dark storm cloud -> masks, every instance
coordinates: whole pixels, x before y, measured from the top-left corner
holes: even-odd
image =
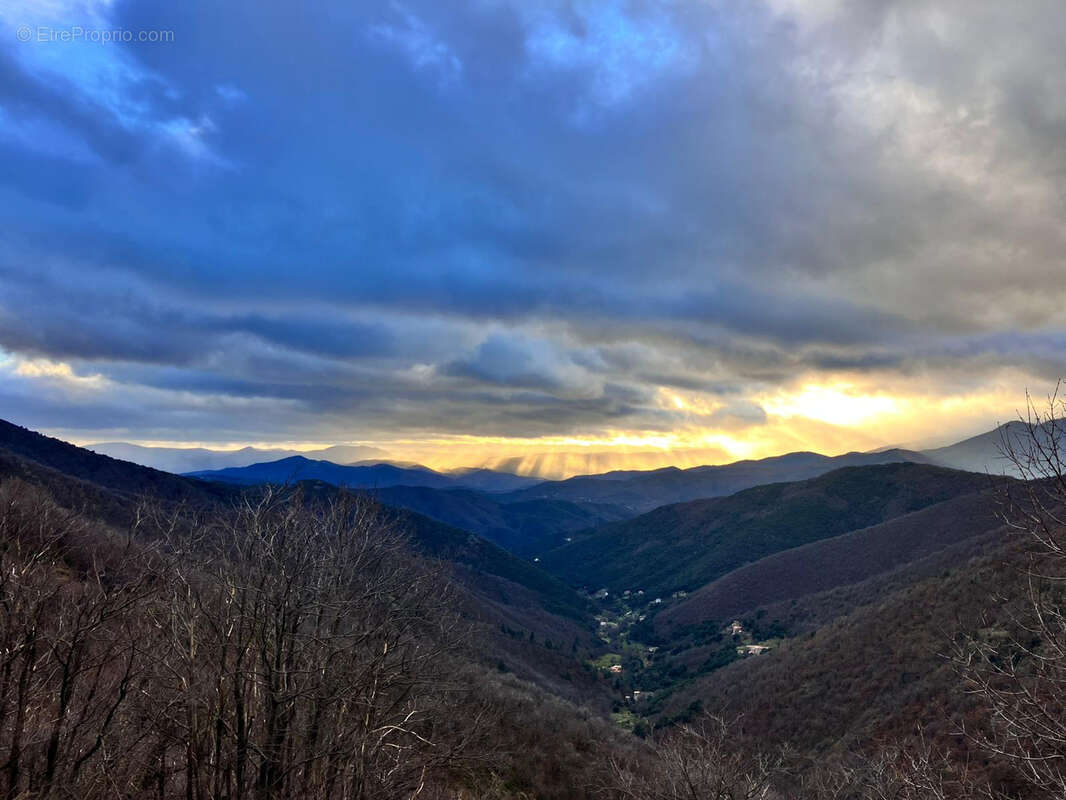
[[[966,14],[928,3],[771,4],[694,2],[516,3],[160,3],[139,0],[106,6],[14,4],[0,26],[0,348],[16,356],[69,362],[77,375],[105,378],[104,399],[81,407],[78,427],[112,427],[127,407],[109,391],[138,395],[155,413],[127,415],[130,436],[225,431],[245,437],[421,430],[529,435],[616,426],[657,429],[671,424],[659,401],[660,388],[702,392],[725,403],[707,424],[761,424],[766,412],[741,396],[827,372],[877,377],[885,385],[930,368],[987,374],[1011,366],[1045,377],[1063,371],[1063,196],[1057,178],[1066,166],[1062,10],[1055,4],[968,3]],[[17,24],[173,30],[170,44],[19,43],[12,32]],[[29,405],[29,387],[8,398]]]

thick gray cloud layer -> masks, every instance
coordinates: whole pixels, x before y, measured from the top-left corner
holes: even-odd
[[[1066,168],[1066,13],[1058,2],[588,2],[361,3],[73,2],[6,4],[0,28],[0,345],[10,356],[0,393],[5,415],[41,427],[126,432],[127,437],[206,440],[368,439],[430,432],[539,437],[611,429],[668,430],[679,421],[660,401],[662,390],[699,393],[720,405],[703,423],[731,427],[763,424],[767,416],[750,397],[832,373],[892,390],[921,379],[948,394],[969,392],[1007,368],[1043,381],[1066,372],[1066,275],[1061,178]],[[72,27],[174,32],[170,44],[37,41]],[[26,358],[70,364],[71,376],[16,368]]]

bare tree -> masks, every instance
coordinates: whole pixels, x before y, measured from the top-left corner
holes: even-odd
[[[463,640],[464,626],[453,611],[448,582],[411,556],[403,537],[384,521],[374,503],[350,496],[315,504],[285,493],[268,492],[229,515],[209,521],[194,537],[174,546],[183,553],[163,601],[153,611],[153,621],[162,638],[154,680],[166,703],[153,702],[154,726],[159,732],[157,781],[164,796],[178,787],[188,798],[264,798],[295,797],[382,798],[417,796],[436,773],[454,762],[465,738],[461,735],[438,736],[451,703],[467,690],[455,681],[454,655]]]
[[[967,732],[990,752],[1011,762],[1041,791],[1066,798],[1066,461],[1066,405],[1057,388],[1041,409],[1027,396],[1027,405],[1018,425],[1007,429],[1001,449],[1022,480],[1011,485],[1005,498],[1004,521],[1018,536],[1018,591],[1001,593],[983,631],[959,638],[953,656],[967,691],[981,699],[990,715],[987,728]]]
[[[372,502],[346,495],[312,502],[292,492],[258,491],[237,508],[195,516],[188,510],[143,506],[135,516],[135,530],[121,535],[55,505],[44,492],[17,481],[0,485],[0,798],[180,798],[191,800],[306,798],[435,798],[456,782],[479,732],[480,706],[468,700],[473,682],[460,655],[467,632],[443,569],[414,556],[403,537]]]
[[[124,542],[111,541],[75,514],[57,507],[46,493],[16,480],[0,485],[0,775],[5,797],[111,796],[121,770],[107,762],[117,740],[128,741],[124,714],[144,667],[135,618],[151,593],[146,552],[127,538]]]

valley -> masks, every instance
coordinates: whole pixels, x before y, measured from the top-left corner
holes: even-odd
[[[501,492],[450,486],[403,485],[347,489],[328,481],[339,473],[318,468],[313,478],[296,475],[279,487],[321,504],[358,496],[375,505],[383,525],[400,533],[422,560],[441,566],[457,589],[450,606],[472,627],[469,667],[528,695],[558,703],[554,725],[590,712],[603,727],[597,746],[618,736],[645,742],[713,714],[743,714],[752,743],[842,755],[886,736],[907,737],[906,725],[920,718],[940,747],[955,748],[947,722],[973,711],[952,699],[952,673],[938,655],[950,625],[977,626],[990,583],[1007,588],[1003,563],[1014,558],[1002,518],[1002,498],[1023,483],[1010,476],[965,472],[921,461],[900,461],[897,453],[860,465],[822,459],[820,474],[790,482],[771,482],[635,514],[632,506],[561,498],[553,485]],[[0,422],[0,480],[41,487],[57,503],[113,531],[136,525],[146,500],[185,519],[210,519],[275,490],[247,476],[275,476],[290,464],[248,472],[237,482],[173,475],[100,455]],[[586,480],[592,483],[645,480],[640,473]],[[743,465],[744,482],[761,469],[757,463]],[[564,798],[540,785],[538,796]],[[779,476],[780,459],[764,474]],[[660,485],[665,476],[654,472],[647,478]]]

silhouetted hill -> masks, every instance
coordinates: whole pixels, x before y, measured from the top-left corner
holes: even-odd
[[[749,489],[730,496],[666,506],[630,520],[605,525],[542,557],[543,567],[573,584],[593,588],[642,589],[654,595],[698,588],[743,565],[781,551],[878,523],[987,486],[988,477],[920,464],[898,463],[873,466],[844,468],[807,481],[772,484]]]
[[[187,477],[179,476],[102,455],[4,421],[0,419],[0,450],[71,477],[129,496],[145,494],[170,502],[184,502],[196,504],[231,499],[234,495],[233,487],[213,484]]]
[[[248,486],[267,483],[286,484],[306,480],[316,480],[340,487],[369,490],[383,503],[409,509],[482,536],[515,553],[531,557],[563,544],[568,533],[629,516],[623,510],[608,506],[547,499],[514,500],[493,490],[512,487],[517,482],[529,483],[529,479],[489,470],[462,470],[444,475],[422,467],[406,468],[388,464],[362,465],[341,465],[294,456],[286,459],[245,467],[196,473],[196,477]],[[486,488],[479,490],[459,488],[465,482]]]
[[[191,477],[242,485],[251,485],[268,483],[282,485],[304,480],[318,480],[340,487],[356,489],[370,489],[398,485],[414,485],[441,488],[453,485],[453,481],[446,476],[425,468],[406,468],[383,463],[371,465],[342,465],[327,461],[309,459],[298,455],[278,460],[237,467],[191,473]]]
[[[383,503],[412,510],[451,525],[476,533],[518,555],[532,557],[564,544],[569,533],[628,516],[615,507],[550,500],[534,500],[502,503],[498,496],[481,492],[455,489],[442,490],[425,487],[398,486],[376,490],[372,493]]]
[[[543,479],[483,468],[462,468],[454,470],[449,470],[444,473],[452,479],[454,487],[495,493],[514,491],[540,483]]]
[[[395,486],[415,486],[435,488],[478,488],[488,492],[512,489],[517,485],[529,485],[534,479],[484,469],[462,470],[452,474],[444,474],[419,465],[403,466],[387,463],[345,465],[322,460],[314,460],[298,455],[282,459],[243,466],[189,473],[190,477],[243,485],[251,485],[268,483],[282,485],[304,480],[320,480],[335,486],[354,489],[377,489]]]
[[[806,452],[793,453],[759,460],[747,460],[719,466],[704,466],[683,470],[671,467],[647,472],[620,472],[591,476],[581,476],[562,481],[547,482],[509,494],[506,498],[516,500],[543,499],[558,499],[614,505],[638,514],[663,505],[732,494],[751,487],[771,483],[805,480],[841,467],[904,462],[926,462],[926,458],[921,454],[903,450],[888,450],[876,453],[853,453],[832,457]]]

